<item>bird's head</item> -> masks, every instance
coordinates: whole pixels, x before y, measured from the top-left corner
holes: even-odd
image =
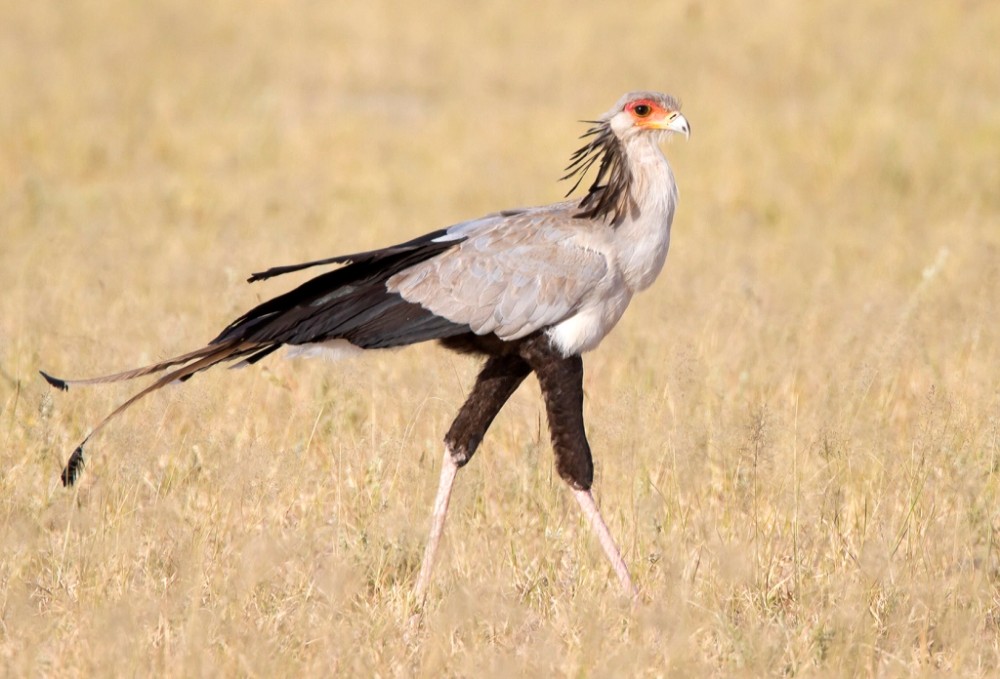
[[[680,103],[672,96],[655,92],[640,91],[627,94],[621,98],[617,104],[601,118],[601,122],[605,122],[619,139],[624,140],[636,134],[654,132],[670,134],[680,133],[690,137],[690,127],[688,121],[680,112]]]
[[[581,137],[590,140],[574,153],[562,179],[576,179],[567,195],[571,194],[580,184],[590,168],[597,163],[598,169],[586,196],[581,201],[578,216],[589,218],[606,218],[616,225],[637,207],[631,192],[633,164],[646,144],[659,142],[662,137],[678,133],[690,136],[690,127],[687,120],[680,112],[680,103],[673,96],[651,91],[637,91],[625,95],[606,113],[596,120],[589,121],[593,126]]]

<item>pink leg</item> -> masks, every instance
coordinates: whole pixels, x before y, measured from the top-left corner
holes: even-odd
[[[590,490],[572,490],[575,496],[597,537],[620,581],[624,594],[633,598],[638,598],[638,591],[632,581],[627,567],[606,525],[594,500]]]
[[[430,583],[437,551],[443,531],[454,480],[459,466],[454,462],[450,450],[446,448],[444,455],[439,485],[433,508],[432,523],[429,539],[425,549],[424,557],[415,589],[418,606],[423,606]]]

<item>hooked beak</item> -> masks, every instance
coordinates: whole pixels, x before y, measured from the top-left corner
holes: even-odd
[[[663,122],[662,129],[684,134],[685,138],[689,140],[690,134],[690,126],[686,118],[677,111],[666,118]]]

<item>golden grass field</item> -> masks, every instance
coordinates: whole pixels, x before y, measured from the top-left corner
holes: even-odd
[[[0,27],[0,676],[519,676],[996,676],[1000,662],[1000,3],[971,0],[950,2],[484,3],[18,2],[2,0]],[[641,603],[631,609],[553,465],[540,397],[531,379],[500,415],[475,460],[459,476],[442,555],[421,626],[412,626],[413,596],[445,432],[475,375],[477,361],[426,345],[338,364],[270,359],[253,370],[210,372],[146,399],[92,442],[82,483],[67,492],[57,477],[73,445],[137,384],[55,392],[36,375],[40,367],[71,378],[115,371],[197,348],[252,304],[304,278],[292,276],[247,287],[244,276],[263,268],[389,244],[499,208],[556,201],[568,187],[556,182],[585,125],[627,90],[663,89],[681,97],[694,134],[667,147],[682,193],[666,270],[586,363],[587,418],[597,466],[595,492],[641,588]]]

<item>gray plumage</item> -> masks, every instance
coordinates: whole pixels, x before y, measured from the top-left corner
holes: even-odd
[[[463,240],[439,256],[413,266],[389,278],[386,283],[388,289],[455,323],[466,324],[477,335],[493,334],[505,341],[517,339],[560,322],[575,313],[608,273],[608,261],[604,255],[578,242],[581,224],[572,218],[573,205],[538,208],[491,216],[456,227],[454,233],[462,235]]]
[[[275,268],[251,276],[251,281],[322,265],[341,265],[247,311],[201,349],[146,367],[86,380],[64,380],[41,373],[55,387],[116,381],[164,373],[102,420],[73,452],[61,478],[66,486],[74,484],[84,465],[83,445],[105,424],[142,397],[174,381],[183,381],[220,363],[253,364],[285,345],[301,350],[324,349],[343,354],[439,339],[448,348],[479,353],[488,357],[473,390],[445,438],[446,450],[431,534],[416,588],[421,599],[426,592],[456,470],[468,462],[500,408],[528,374],[537,374],[545,401],[558,472],[570,485],[627,592],[635,592],[626,567],[590,494],[594,467],[583,424],[583,363],[579,355],[596,347],[619,320],[634,294],[650,286],[664,265],[677,198],[673,174],[658,144],[665,135],[690,132],[675,98],[655,92],[633,92],[622,98],[583,135],[588,142],[572,156],[565,179],[576,179],[571,192],[595,164],[598,168],[585,197],[545,206],[504,211],[460,223],[388,248]]]

